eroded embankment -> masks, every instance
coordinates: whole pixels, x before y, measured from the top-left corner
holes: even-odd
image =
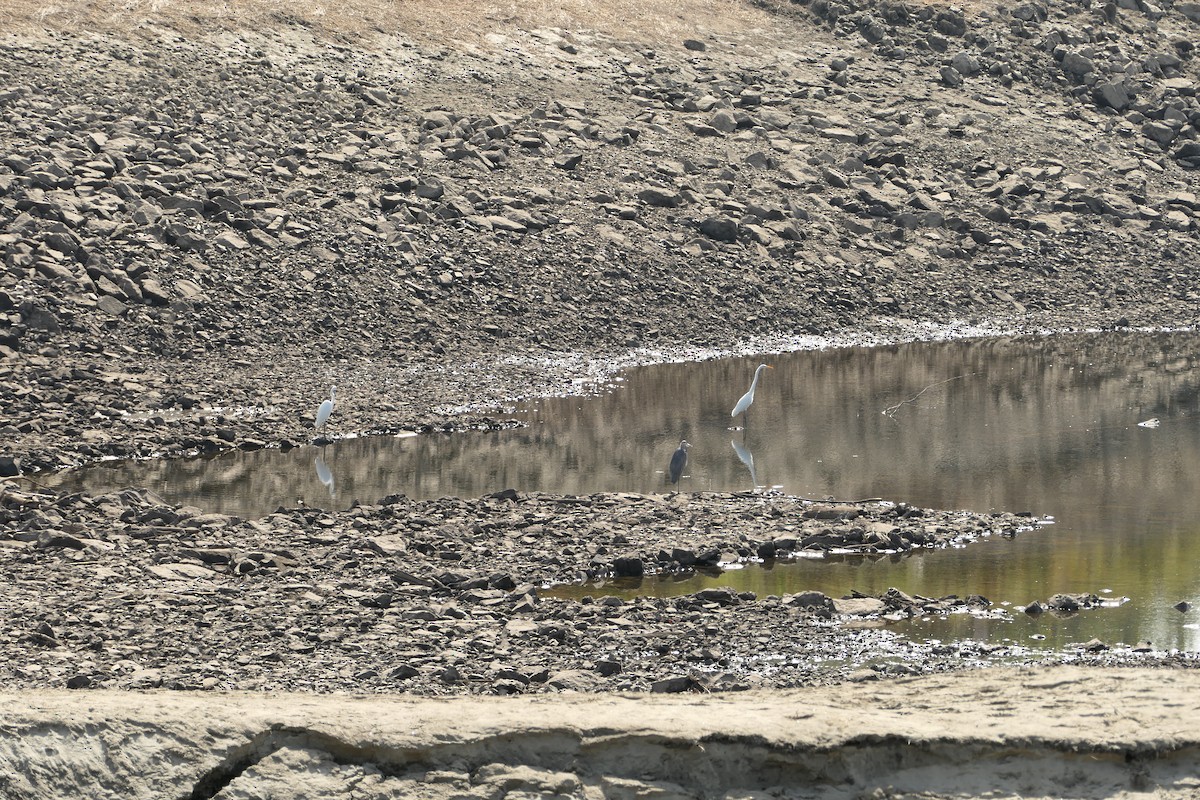
[[[1200,737],[1192,723],[1200,711],[1200,673],[1060,669],[1053,671],[1001,670],[766,694],[755,692],[709,697],[703,705],[688,697],[610,697],[602,704],[579,695],[488,700],[181,693],[53,692],[0,695],[0,785],[8,797],[26,800],[72,796],[139,798],[264,797],[283,790],[289,797],[366,798],[413,796],[432,798],[572,797],[899,797],[919,792],[921,797],[1194,797],[1199,788]]]

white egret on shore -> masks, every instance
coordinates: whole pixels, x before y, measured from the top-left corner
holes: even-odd
[[[336,391],[336,386],[331,386],[330,397],[321,403],[317,412],[314,428],[323,433],[326,425],[335,407]]]

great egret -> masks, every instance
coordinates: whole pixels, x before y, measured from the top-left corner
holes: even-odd
[[[669,479],[672,484],[677,483],[685,468],[688,460],[688,450],[691,445],[685,440],[681,440],[680,446],[674,452],[669,465]]]
[[[742,396],[733,409],[731,413],[731,417],[735,417],[746,412],[754,400],[757,384],[764,369],[773,369],[772,365],[762,364],[756,368],[752,382],[748,391]]]
[[[317,412],[314,428],[319,431],[323,432],[327,422],[334,409],[336,392],[336,386],[331,386],[330,397],[321,403]]]

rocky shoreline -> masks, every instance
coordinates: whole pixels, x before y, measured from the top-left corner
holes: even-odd
[[[0,672],[9,688],[143,688],[501,694],[571,690],[676,692],[778,688],[930,672],[990,663],[1086,662],[1200,666],[1186,654],[1169,655],[1091,647],[1053,656],[1010,646],[965,641],[949,649],[907,640],[886,630],[882,622],[968,610],[989,613],[985,597],[922,598],[891,590],[879,597],[832,598],[814,591],[770,597],[718,587],[679,597],[556,597],[546,586],[571,579],[644,575],[673,576],[753,559],[837,550],[888,552],[966,544],[982,536],[1016,536],[1034,524],[1028,516],[933,511],[885,503],[820,503],[785,496],[704,494],[555,496],[506,492],[474,500],[413,501],[399,497],[337,513],[298,507],[251,521],[167,505],[139,489],[97,497],[30,493],[5,484],[0,500],[4,522],[0,551],[7,578],[0,597],[16,623],[0,635]],[[1066,599],[1038,598],[1051,609]]]

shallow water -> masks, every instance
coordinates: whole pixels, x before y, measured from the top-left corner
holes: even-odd
[[[771,357],[744,428],[728,412],[746,389],[758,360],[734,359],[639,368],[625,373],[616,390],[600,397],[539,399],[513,414],[529,427],[491,433],[357,439],[282,453],[270,450],[193,460],[102,465],[57,478],[65,487],[100,492],[127,485],[149,486],[171,501],[251,517],[297,501],[333,508],[401,492],[412,497],[475,496],[506,488],[564,493],[777,489],[806,497],[883,498],[936,508],[1023,511],[1054,517],[1057,523],[1010,539],[989,540],[960,549],[878,559],[823,559],[729,571],[718,578],[562,589],[563,593],[680,593],[723,584],[767,595],[814,588],[838,597],[854,589],[876,595],[891,587],[928,596],[982,594],[1003,610],[1060,592],[1093,592],[1125,603],[1063,619],[1012,612],[1010,622],[960,616],[906,625],[933,639],[984,638],[1048,649],[1097,637],[1110,644],[1150,640],[1157,649],[1200,650],[1200,456],[1200,337],[1192,333],[1111,333],[1038,338],[1010,338],[805,351]],[[666,465],[682,437],[692,443],[690,461],[676,488],[667,482]],[[1182,614],[1171,607],[1184,599],[1195,608]],[[1154,417],[1158,427],[1138,426]]]

